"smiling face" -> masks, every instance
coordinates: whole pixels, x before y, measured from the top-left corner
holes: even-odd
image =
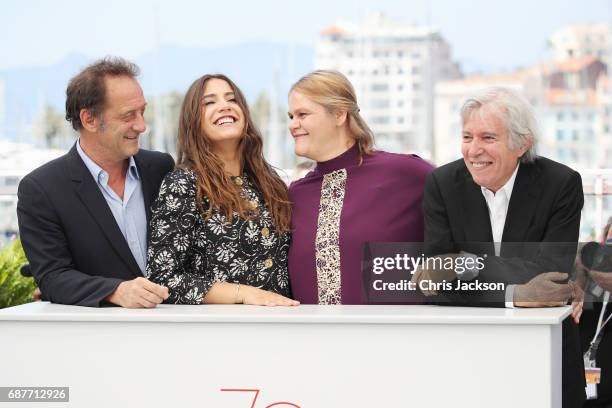
[[[139,135],[146,130],[143,114],[146,104],[142,90],[137,81],[127,76],[108,76],[104,79],[106,90],[104,108],[101,114],[98,130],[99,135],[95,140],[99,150],[104,152],[104,156],[110,160],[124,160],[138,153],[139,147]]]
[[[233,144],[237,147],[240,140],[243,136],[245,127],[245,119],[243,111],[237,101],[236,96],[228,83],[224,80],[216,78],[211,78],[205,83],[203,102],[203,107],[201,115],[200,126],[201,130],[206,136],[214,147],[219,147],[223,145]]]
[[[295,140],[295,155],[308,158],[319,162],[331,159],[346,148],[347,141],[343,139],[340,130],[345,121],[343,117],[328,111],[324,106],[313,101],[306,96],[294,90],[289,94],[289,130]]]
[[[512,150],[509,146],[509,135],[508,130],[502,120],[498,116],[484,108],[473,110],[463,125],[463,131],[462,154],[466,165],[476,184],[493,192],[497,191],[509,180],[517,166],[520,158],[527,151],[528,145]]]

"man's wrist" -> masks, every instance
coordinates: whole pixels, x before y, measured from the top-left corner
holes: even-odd
[[[513,301],[514,307],[533,307],[537,305],[533,301],[525,300],[525,284],[521,284],[519,285],[515,285],[513,292]]]
[[[118,305],[119,305],[119,300],[118,300],[120,296],[118,292],[122,289],[122,284],[125,282],[120,282],[110,294],[104,298],[105,301]]]

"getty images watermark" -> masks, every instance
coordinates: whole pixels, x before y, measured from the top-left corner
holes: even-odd
[[[433,244],[396,242],[392,243],[369,242],[364,245],[362,263],[362,287],[368,301],[375,303],[423,303],[424,296],[441,295],[434,300],[441,302],[463,301],[467,299],[472,303],[508,302],[513,300],[515,285],[525,284],[548,272],[563,272],[572,280],[571,272],[581,243],[523,242],[505,242],[501,243],[481,242],[442,243],[438,246]],[[549,293],[534,284],[532,288],[539,289],[535,293],[540,301],[557,300],[558,294],[553,290]],[[532,294],[523,290],[523,296]],[[561,286],[550,285],[553,289]]]
[[[372,284],[373,291],[449,291],[453,290],[464,291],[505,290],[505,284],[500,282],[482,282],[477,278],[469,281],[457,279],[451,277],[477,276],[484,268],[487,255],[479,256],[471,254],[459,254],[452,256],[426,257],[423,253],[416,257],[404,253],[389,257],[373,257],[372,262],[372,273],[378,276],[390,271],[401,271],[409,273],[412,277],[417,270],[431,271],[432,276],[438,271],[453,280],[440,279],[424,279],[416,281],[406,278],[388,282],[383,279],[373,279]]]

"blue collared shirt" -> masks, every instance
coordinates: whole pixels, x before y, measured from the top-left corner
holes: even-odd
[[[130,157],[124,188],[123,201],[108,184],[109,178],[108,173],[93,161],[81,148],[79,139],[76,144],[78,153],[95,180],[97,185],[105,199],[141,271],[144,275],[146,263],[147,225],[146,213],[141,179],[134,158]]]

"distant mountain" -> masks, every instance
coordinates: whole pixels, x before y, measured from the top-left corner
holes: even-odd
[[[193,80],[206,73],[224,73],[237,83],[252,104],[262,91],[271,92],[273,88],[273,73],[277,72],[277,92],[281,102],[286,96],[289,86],[302,75],[312,70],[314,61],[314,49],[310,47],[262,42],[251,42],[215,48],[172,46],[168,45],[160,47],[157,58],[159,62],[157,74],[158,92],[163,93],[175,90],[184,93]],[[0,134],[0,138],[5,137],[13,139],[21,127],[31,123],[39,113],[44,104],[50,104],[60,111],[64,110],[65,92],[68,79],[93,60],[73,53],[54,65],[25,67],[0,71],[0,80],[5,81],[5,118],[4,135]],[[151,51],[134,60],[141,68],[140,81],[146,96],[156,93],[154,62],[155,54]]]

